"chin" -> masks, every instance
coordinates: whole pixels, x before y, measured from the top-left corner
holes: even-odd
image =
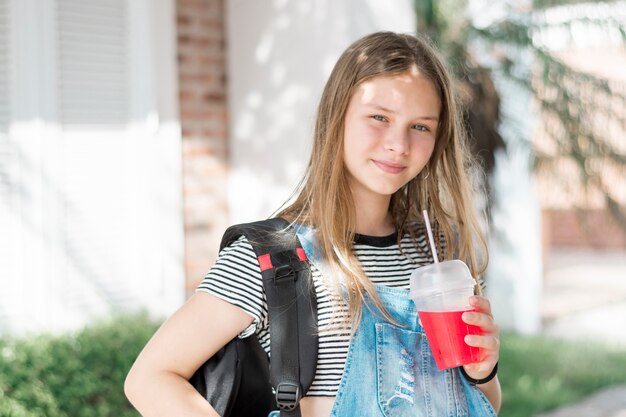
[[[399,187],[392,187],[386,186],[388,187],[379,187],[372,190],[378,194],[390,197],[402,188],[401,186]]]

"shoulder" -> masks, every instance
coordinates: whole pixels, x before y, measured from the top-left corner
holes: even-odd
[[[254,249],[246,236],[241,235],[222,248],[219,253],[216,261],[216,265],[229,261],[240,260],[252,263],[258,262]]]
[[[252,291],[260,293],[262,290],[262,281],[259,262],[257,257],[252,247],[245,236],[241,236],[221,250],[215,262],[208,271],[198,289],[201,290],[214,289],[212,290],[220,289],[219,292],[230,293],[236,288],[246,292]]]
[[[197,288],[195,292],[205,292],[238,307],[249,315],[253,317],[253,323],[241,333],[241,337],[247,336],[261,328],[265,320],[267,310],[261,272],[257,256],[245,236],[240,236],[221,250],[217,259]]]

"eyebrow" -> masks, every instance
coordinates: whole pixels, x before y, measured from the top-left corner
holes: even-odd
[[[374,108],[388,113],[394,114],[396,113],[395,111],[378,104],[370,104],[369,106]],[[437,116],[419,116],[415,119],[437,121],[439,120]]]

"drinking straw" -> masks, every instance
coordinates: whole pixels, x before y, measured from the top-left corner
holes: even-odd
[[[439,263],[439,262],[435,245],[433,235],[429,218],[427,210],[423,210],[423,215],[425,222],[426,226],[432,253],[433,254],[433,258],[435,263]]]

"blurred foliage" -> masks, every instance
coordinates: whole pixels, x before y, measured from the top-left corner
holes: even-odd
[[[134,360],[157,327],[143,315],[129,317],[123,317],[91,326],[77,333],[59,336],[42,335],[22,340],[0,340],[0,417],[94,417],[99,416],[134,417],[138,416],[123,394],[123,381]]]
[[[498,131],[500,115],[498,94],[487,69],[477,63],[467,51],[467,39],[469,35],[469,27],[466,15],[457,11],[465,9],[465,0],[415,0],[418,31],[429,36],[442,53],[449,64],[460,94],[461,104],[464,109],[465,124],[470,134],[470,148],[475,159],[482,167],[486,176],[479,175],[487,192],[486,211],[489,216],[492,196],[492,191],[487,177],[492,173],[495,166],[495,151],[505,148],[505,143]]]
[[[589,3],[589,0],[534,0],[533,3],[534,8],[539,10],[557,6],[570,5],[582,3]],[[591,0],[596,1],[598,0]]]
[[[563,62],[539,49],[536,54],[542,66],[542,77],[537,80],[536,95],[543,113],[551,122],[546,125],[546,131],[556,152],[547,153],[537,150],[537,170],[558,174],[561,184],[572,180],[565,172],[559,170],[560,158],[566,157],[577,175],[576,182],[582,185],[585,190],[599,191],[609,212],[626,228],[626,215],[622,206],[624,202],[619,201],[613,191],[611,182],[616,180],[605,174],[610,172],[622,177],[626,172],[626,138],[611,136],[611,127],[622,126],[622,134],[626,133],[626,97],[624,88],[617,87],[607,80],[582,73],[573,73]],[[621,108],[621,113],[615,110]]]
[[[503,394],[503,405],[499,417],[527,417],[578,401],[597,390],[613,385],[626,383],[626,349],[612,348],[590,342],[573,342],[534,336],[525,336],[510,334],[503,334],[500,355],[499,378],[501,382]]]
[[[490,10],[496,10],[487,25],[483,20],[480,27],[473,24],[468,13],[459,12],[468,9],[468,0],[415,0],[418,17],[418,30],[431,36],[446,54],[462,85],[471,84],[467,94],[470,110],[477,107],[491,116],[476,121],[471,129],[475,141],[481,144],[475,152],[481,152],[488,173],[493,159],[489,154],[502,146],[493,137],[499,126],[499,112],[492,108],[499,106],[497,94],[477,94],[471,83],[486,69],[492,76],[502,76],[529,92],[538,105],[543,132],[531,146],[535,171],[550,179],[551,185],[560,188],[566,195],[577,189],[582,190],[582,197],[575,202],[582,211],[587,208],[590,196],[598,196],[613,216],[626,229],[626,207],[622,197],[614,190],[615,180],[626,175],[626,84],[607,80],[571,67],[544,44],[546,33],[557,30],[562,39],[564,50],[577,48],[572,39],[589,30],[607,34],[607,38],[621,39],[619,49],[626,46],[626,21],[623,16],[610,14],[612,5],[620,4],[624,9],[624,2],[615,0],[604,2],[564,0],[507,1],[489,5]],[[481,80],[478,88],[488,92],[491,87],[488,80]],[[519,137],[528,138],[528,132],[519,132]],[[482,139],[486,135],[492,135],[492,139]],[[479,65],[477,57],[485,64]],[[486,2],[482,7],[487,12]]]

